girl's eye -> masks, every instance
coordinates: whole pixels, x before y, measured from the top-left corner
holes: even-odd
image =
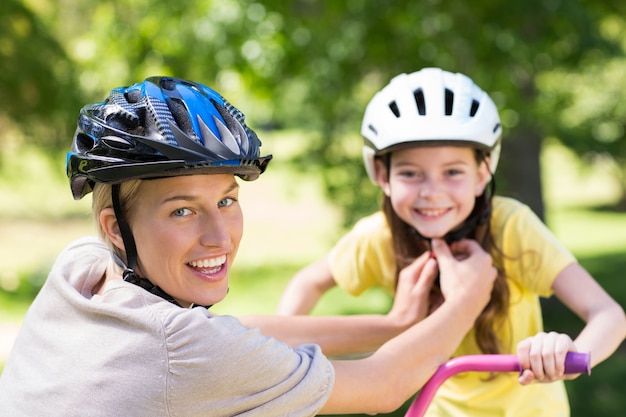
[[[410,178],[417,178],[421,175],[417,172],[412,170],[399,170],[398,169],[397,174],[399,177]]]
[[[172,214],[173,216],[178,217],[182,217],[191,214],[191,210],[190,210],[186,208],[182,208],[175,210]]]
[[[446,170],[446,174],[449,176],[452,176],[459,175],[463,174],[463,171],[459,169],[453,168]]]
[[[230,197],[226,197],[228,198],[225,198],[220,201],[219,200],[218,207],[220,207],[218,208],[227,207],[231,205],[235,202],[235,199]]]

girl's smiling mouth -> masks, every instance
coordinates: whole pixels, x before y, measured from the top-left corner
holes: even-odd
[[[430,217],[432,218],[441,216],[448,212],[450,210],[447,208],[417,208],[416,207],[415,212],[421,216],[426,217]]]

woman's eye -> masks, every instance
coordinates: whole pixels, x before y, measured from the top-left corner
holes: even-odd
[[[172,214],[173,216],[178,217],[182,217],[191,214],[191,210],[190,210],[186,208],[182,208],[175,210]]]
[[[231,205],[235,202],[235,199],[233,198],[228,197],[223,199],[218,203],[218,207],[227,207]]]

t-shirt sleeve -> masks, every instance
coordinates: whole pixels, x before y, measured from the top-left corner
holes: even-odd
[[[303,345],[296,348],[261,334],[259,330],[246,328],[236,318],[228,316],[212,316],[200,309],[175,316],[166,327],[168,359],[168,402],[174,411],[184,410],[190,415],[230,415],[253,416],[277,415],[314,416],[329,398],[334,382],[334,368],[317,345]],[[173,411],[172,415],[180,415]]]
[[[492,232],[496,239],[496,244],[503,251],[502,261],[507,277],[515,281],[541,296],[548,296],[552,294],[552,285],[557,275],[569,264],[576,262],[575,258],[558,240],[548,228],[532,211],[529,207],[515,200],[500,197],[494,205],[494,219],[492,223]]]
[[[356,223],[352,230],[342,237],[333,248],[329,255],[329,266],[334,279],[338,286],[348,293],[356,296],[373,286],[380,286],[391,293],[395,292],[395,282],[396,268],[390,229],[382,212],[379,212],[362,219]]]

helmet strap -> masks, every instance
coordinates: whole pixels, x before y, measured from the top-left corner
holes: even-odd
[[[491,214],[491,207],[490,200],[495,194],[495,179],[494,174],[490,172],[491,179],[489,185],[489,193],[486,185],[481,195],[476,198],[474,208],[468,217],[460,227],[447,233],[444,238],[448,244],[462,239],[468,236],[479,226],[486,223],[489,219]],[[487,167],[490,167],[485,158],[485,154],[481,153],[482,163],[485,163]]]
[[[466,237],[480,225],[485,224],[489,219],[491,212],[491,210],[489,202],[490,196],[486,188],[479,197],[476,197],[475,208],[463,224],[458,228],[446,234],[444,238],[448,244],[462,239]],[[493,191],[495,186],[492,178],[491,187],[491,195],[493,195]]]
[[[112,184],[112,202],[114,211],[118,224],[124,245],[126,254],[126,267],[123,273],[123,279],[128,282],[137,285],[151,293],[160,297],[180,307],[180,305],[172,296],[168,294],[159,287],[146,278],[138,276],[135,271],[138,255],[137,256],[136,244],[129,225],[125,218],[121,205],[119,195],[120,184]],[[193,304],[192,307],[200,307],[207,308],[212,307]]]
[[[124,272],[124,280],[128,281],[130,275],[135,275],[134,269],[135,269],[137,261],[137,253],[135,241],[130,228],[126,220],[122,210],[119,196],[120,184],[112,184],[112,204],[124,245],[126,256],[126,268]]]

